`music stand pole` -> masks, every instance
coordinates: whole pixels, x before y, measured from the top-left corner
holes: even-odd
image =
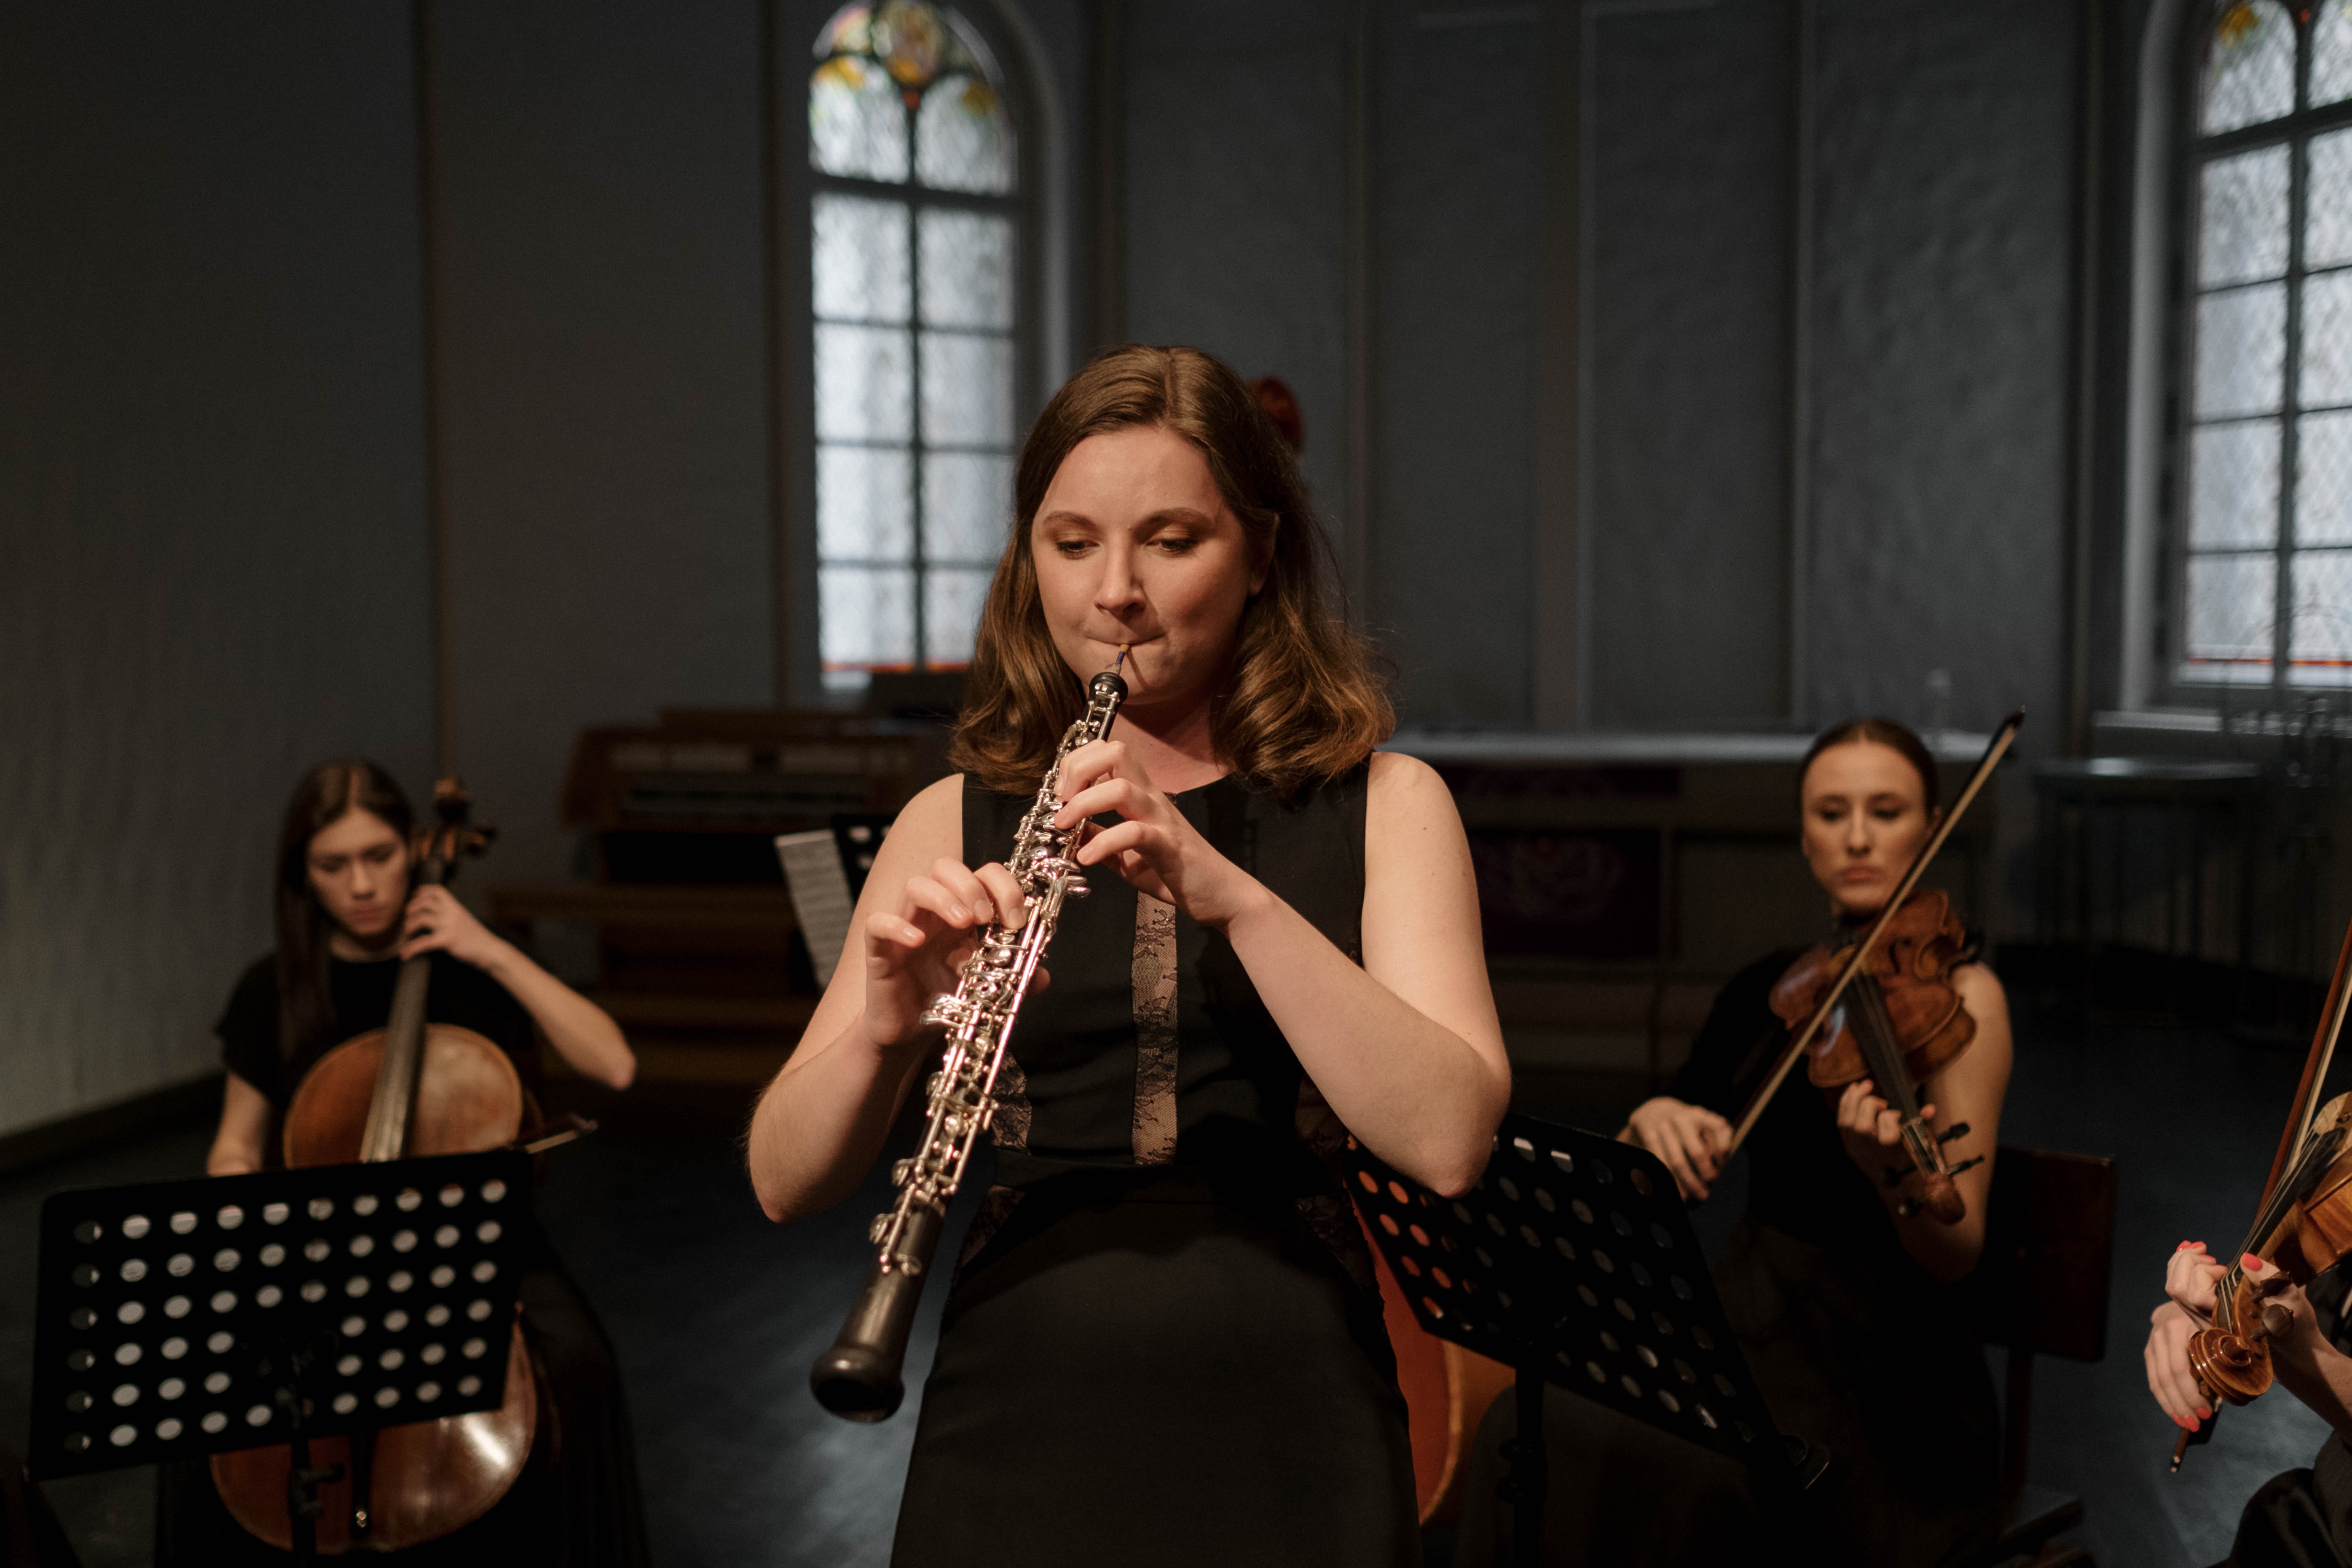
[[[1513,1562],[1516,1568],[1539,1568],[1544,1507],[1548,1493],[1548,1455],[1543,1433],[1544,1376],[1524,1365],[1515,1368],[1516,1436],[1501,1446],[1507,1471],[1497,1489],[1498,1496],[1513,1507]]]
[[[312,1563],[316,1557],[316,1525],[325,1510],[317,1491],[320,1486],[341,1479],[345,1469],[341,1465],[315,1468],[311,1464],[307,1425],[306,1389],[312,1352],[289,1340],[282,1350],[287,1372],[275,1389],[275,1401],[286,1415],[289,1428],[290,1460],[287,1483],[291,1555],[297,1563]]]

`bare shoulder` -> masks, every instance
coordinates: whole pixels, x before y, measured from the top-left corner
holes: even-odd
[[[2005,1022],[2008,1013],[2005,989],[1998,977],[1986,964],[1973,962],[1955,967],[1951,973],[1951,981],[1964,1005],[1981,1022],[1997,1017]]]
[[[1379,827],[1409,827],[1433,822],[1459,823],[1450,789],[1434,769],[1422,760],[1402,752],[1382,751],[1372,752],[1368,763],[1367,812]]]
[[[1470,886],[1470,847],[1450,790],[1442,777],[1425,763],[1403,753],[1378,752],[1370,758],[1365,825],[1365,865],[1369,887],[1412,886],[1426,890],[1431,879]]]
[[[892,824],[877,858],[877,882],[887,880],[887,873],[896,869],[902,879],[908,869],[926,868],[940,858],[961,858],[963,776],[951,774],[923,788],[903,807]]]

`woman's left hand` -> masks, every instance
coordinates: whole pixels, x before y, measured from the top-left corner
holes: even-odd
[[[1835,1111],[1838,1128],[1850,1159],[1878,1185],[1889,1169],[1907,1169],[1910,1162],[1901,1148],[1902,1116],[1876,1093],[1874,1084],[1866,1079],[1846,1086],[1838,1101]],[[1922,1105],[1921,1117],[1931,1124],[1937,1110],[1933,1105]]]
[[[405,910],[400,956],[404,959],[439,950],[478,968],[489,969],[508,945],[489,931],[444,887],[427,886],[415,890]]]
[[[1114,813],[1124,820],[1108,828],[1096,827],[1086,836],[1075,858],[1083,866],[1108,863],[1125,880],[1146,894],[1171,904],[1201,925],[1222,931],[1264,889],[1261,885],[1207,843],[1166,795],[1155,788],[1143,766],[1118,740],[1105,740],[1083,745],[1065,759],[1057,785],[1065,805],[1053,821],[1063,829],[1104,813]]]

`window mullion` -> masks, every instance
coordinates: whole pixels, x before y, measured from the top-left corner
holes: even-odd
[[[2300,132],[2289,137],[2288,242],[2283,350],[2277,539],[2273,689],[2284,692],[2292,683],[2294,630],[2297,612],[2294,594],[2299,456],[2304,272],[2309,138]],[[2309,28],[2297,27],[2295,103],[2299,111],[2307,100],[2311,47]]]
[[[928,552],[925,523],[927,467],[923,405],[924,369],[923,293],[919,205],[909,195],[908,205],[909,302],[911,478],[910,487],[912,615],[913,645],[909,667],[919,671],[929,668],[927,606]],[[907,110],[911,189],[917,130],[916,110]]]

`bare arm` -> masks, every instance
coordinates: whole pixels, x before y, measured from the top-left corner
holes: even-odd
[[[1091,837],[1076,857],[1083,864],[1112,864],[1129,882],[1228,937],[1268,1010],[1335,1113],[1376,1152],[1414,1178],[1449,1195],[1467,1189],[1484,1169],[1495,1128],[1507,1104],[1511,1079],[1484,962],[1475,890],[1465,838],[1449,792],[1432,769],[1402,754],[1377,753],[1371,761],[1367,811],[1362,968],[1357,966],[1298,913],[1206,842],[1118,741],[1097,742],[1066,758],[1062,776],[1066,803],[1058,823],[1113,811],[1125,820]]]
[[[1339,1118],[1381,1156],[1445,1195],[1457,1195],[1477,1181],[1510,1095],[1510,1071],[1485,964],[1475,886],[1466,841],[1450,793],[1436,773],[1418,760],[1397,753],[1375,753],[1369,784],[1361,969],[1296,911],[1261,888],[1225,931],[1276,1022]]]
[[[952,775],[927,788],[906,806],[884,840],[857,904],[839,964],[794,1052],[759,1100],[747,1137],[747,1160],[755,1194],[769,1218],[782,1222],[828,1207],[854,1191],[881,1150],[892,1119],[916,1075],[935,1055],[938,1031],[917,1028],[913,1017],[936,992],[951,987],[950,970],[972,943],[957,940],[993,911],[960,882],[958,898],[946,899],[942,861],[961,858],[962,779]],[[998,890],[1017,910],[1018,895],[1007,875]],[[943,911],[950,904],[965,915],[960,924]]]
[[[266,1141],[271,1116],[270,1103],[257,1089],[233,1071],[226,1075],[221,1122],[206,1161],[206,1174],[216,1176],[247,1173],[262,1170],[266,1163]]]
[[[623,1033],[608,1014],[545,970],[516,946],[488,931],[443,887],[421,888],[408,904],[401,957],[443,950],[491,975],[525,1007],[560,1056],[575,1070],[618,1090],[632,1082],[636,1062]]]

